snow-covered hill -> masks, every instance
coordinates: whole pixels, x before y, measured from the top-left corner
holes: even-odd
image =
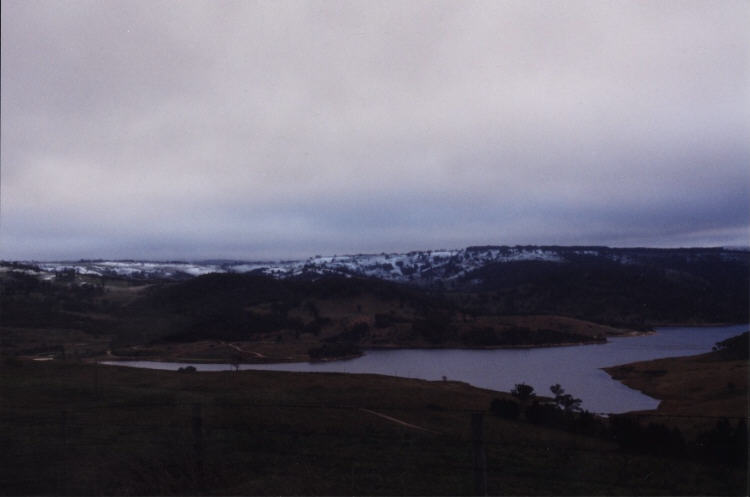
[[[486,246],[461,249],[415,251],[406,253],[317,256],[304,260],[268,262],[222,261],[184,262],[114,261],[40,262],[31,263],[48,277],[65,271],[83,275],[113,276],[143,279],[183,279],[210,273],[223,272],[247,273],[254,272],[282,278],[310,275],[336,274],[340,275],[373,277],[391,281],[422,284],[459,279],[488,264],[518,261],[544,261],[563,263],[583,257],[601,258],[624,264],[630,264],[679,254],[687,260],[708,255],[727,259],[748,257],[748,250],[716,249],[615,249],[603,247],[590,247]]]
[[[556,251],[542,248],[497,247],[445,250],[416,251],[403,254],[394,253],[321,256],[316,256],[305,260],[246,262],[242,261],[220,262],[85,261],[75,261],[30,263],[47,273],[70,271],[83,275],[114,276],[149,279],[154,278],[176,279],[218,272],[232,272],[241,273],[256,272],[278,277],[290,277],[308,274],[332,274],[366,276],[401,282],[456,278],[491,262],[502,262],[518,260],[543,260],[560,262],[564,260]]]

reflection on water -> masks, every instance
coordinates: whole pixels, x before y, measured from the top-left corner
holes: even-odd
[[[614,380],[599,368],[637,361],[666,357],[693,355],[710,351],[715,343],[748,330],[748,324],[722,327],[678,328],[658,328],[656,334],[636,337],[612,338],[605,344],[528,349],[470,350],[459,349],[439,350],[431,349],[371,350],[361,357],[349,360],[319,363],[298,363],[242,365],[241,369],[312,372],[371,373],[432,380],[448,379],[467,382],[475,386],[496,390],[509,391],[515,384],[523,382],[533,386],[539,394],[550,395],[549,386],[559,382],[568,393],[583,400],[583,407],[593,412],[612,413],[655,408],[659,402]],[[175,370],[189,364],[146,361],[105,363],[147,368]],[[218,371],[232,369],[228,364],[190,364],[200,371]]]

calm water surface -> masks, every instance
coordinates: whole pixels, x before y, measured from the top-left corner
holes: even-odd
[[[470,350],[459,349],[437,350],[433,349],[371,350],[361,357],[349,360],[319,363],[297,363],[242,365],[241,369],[309,372],[373,373],[431,380],[449,379],[463,381],[482,388],[505,391],[522,382],[532,385],[538,393],[548,395],[550,385],[560,383],[567,392],[583,400],[583,407],[593,412],[613,413],[656,408],[659,401],[631,389],[612,379],[600,368],[632,362],[659,358],[700,354],[709,351],[715,343],[748,330],[748,324],[719,327],[690,327],[658,328],[655,334],[635,337],[610,338],[607,344],[526,349]],[[231,369],[227,364],[170,363],[151,361],[130,361],[126,362],[106,362],[108,364],[171,370],[191,364],[200,371],[217,371]]]

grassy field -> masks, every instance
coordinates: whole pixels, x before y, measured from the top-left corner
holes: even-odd
[[[487,412],[493,398],[510,398],[507,394],[474,388],[459,382],[433,382],[373,375],[315,374],[250,371],[205,373],[153,371],[62,361],[20,361],[14,358],[0,365],[0,490],[3,494],[142,495],[204,494],[223,495],[466,495],[474,493],[471,414],[484,413],[483,447],[486,453],[488,494],[522,495],[744,495],[747,491],[746,472],[741,468],[622,451],[614,441],[497,417]]]
[[[605,368],[611,376],[627,385],[661,401],[656,412],[664,417],[673,416],[668,422],[687,432],[704,430],[710,423],[712,418],[748,418],[748,378],[747,335],[742,342],[738,337],[729,341],[736,342],[732,348],[693,356],[658,359]]]

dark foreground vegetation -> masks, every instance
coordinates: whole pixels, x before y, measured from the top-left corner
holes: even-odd
[[[730,416],[713,415],[709,413],[676,416],[664,413],[626,413],[602,418],[580,408],[581,400],[566,394],[559,384],[549,387],[554,396],[552,400],[537,399],[532,387],[521,383],[510,392],[515,399],[497,398],[492,401],[490,408],[491,413],[505,419],[516,420],[523,419],[531,424],[615,441],[620,449],[636,453],[647,454],[711,463],[719,463],[738,468],[746,468],[748,460],[748,436],[746,415]],[[690,427],[684,433],[681,425]]]
[[[527,411],[518,418],[492,415],[499,402],[521,402],[520,398],[452,382],[431,382],[370,375],[302,374],[252,371],[211,373],[150,371],[65,361],[35,361],[6,360],[0,369],[0,444],[0,492],[6,495],[173,495],[177,494],[250,495],[465,495],[475,493],[476,462],[486,461],[488,494],[529,495],[745,495],[746,469],[724,461],[635,449],[607,433],[620,433],[606,419],[598,418],[578,423],[589,428],[572,429],[566,424],[541,422]],[[548,401],[566,419],[582,419],[575,409],[575,399],[566,399],[562,389]],[[472,414],[484,413],[481,437],[472,428]]]

